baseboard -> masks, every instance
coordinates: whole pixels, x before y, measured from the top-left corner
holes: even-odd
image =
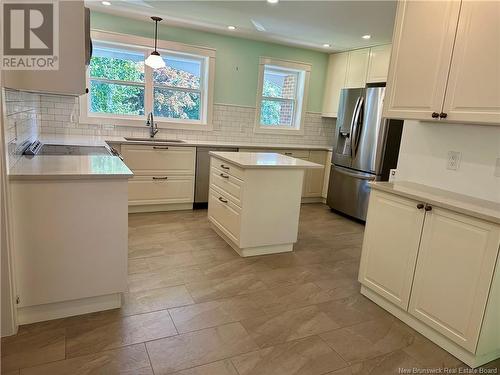
[[[470,352],[459,346],[441,334],[390,302],[363,285],[361,287],[361,293],[365,296],[403,322],[463,362],[472,368],[475,368],[487,363],[500,357],[500,351],[491,352],[486,355],[478,356]]]
[[[23,307],[17,308],[17,317],[19,325],[21,325],[62,318],[94,312],[113,309],[121,307],[121,292],[112,294],[87,298],[76,300],[40,305]]]
[[[326,203],[326,199],[322,197],[302,197],[301,199],[301,203],[305,204],[312,203]]]
[[[222,238],[242,257],[248,257],[289,252],[293,251],[293,243],[273,245],[269,245],[247,248],[241,248],[237,245],[226,235],[212,222],[210,222],[211,228]]]
[[[155,212],[170,211],[189,210],[193,210],[193,203],[175,203],[171,204],[167,204],[139,205],[128,205],[128,213],[140,213]]]

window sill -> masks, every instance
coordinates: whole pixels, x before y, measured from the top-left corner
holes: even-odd
[[[291,135],[291,136],[295,135],[299,136],[304,135],[304,131],[302,127],[298,129],[296,128],[288,128],[280,127],[272,128],[270,127],[268,128],[257,125],[254,128],[254,133],[265,134],[287,135]]]
[[[79,116],[79,123],[85,124],[110,125],[128,127],[139,127],[143,128],[146,127],[146,117],[143,119],[120,118],[116,117],[84,116]],[[193,130],[200,131],[213,131],[213,125],[211,122],[205,123],[195,123],[155,120],[159,129]]]

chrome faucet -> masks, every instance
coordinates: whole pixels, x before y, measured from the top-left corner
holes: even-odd
[[[150,112],[147,117],[146,127],[147,126],[151,127],[150,128],[150,138],[154,138],[154,136],[159,132],[157,123],[154,122],[154,119],[153,112]]]

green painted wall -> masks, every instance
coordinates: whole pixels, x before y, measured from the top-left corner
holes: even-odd
[[[214,48],[217,50],[216,61],[215,94],[215,103],[220,103],[250,106],[255,106],[258,75],[258,64],[260,56],[272,57],[308,63],[312,64],[307,111],[321,112],[324,83],[328,59],[328,54],[304,49],[257,41],[211,33],[190,29],[159,25],[159,38],[183,43]],[[154,24],[150,22],[146,22],[93,11],[91,19],[92,28],[109,31],[145,37],[152,37]]]

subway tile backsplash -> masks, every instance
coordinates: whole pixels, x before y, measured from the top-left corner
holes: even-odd
[[[100,136],[119,136],[148,137],[148,127],[135,127],[105,124],[93,124],[79,123],[79,98],[68,96],[31,93],[11,90],[5,90],[5,102],[6,122],[5,133],[6,145],[8,150],[9,166],[13,165],[19,158],[19,146],[28,140],[34,140],[41,134],[58,134]],[[160,129],[160,136],[177,139],[205,141],[266,144],[301,144],[325,146],[332,146],[334,137],[335,119],[324,118],[318,113],[307,112],[305,116],[305,130],[303,135],[277,135],[254,133],[255,108],[222,104],[215,104],[213,115],[213,130],[209,131],[166,129]]]
[[[303,136],[291,135],[275,135],[254,133],[255,108],[221,104],[215,104],[213,116],[213,131],[167,129],[160,129],[160,134],[176,139],[210,141],[255,143],[270,144],[276,143],[289,144],[332,145],[335,125],[335,120],[321,117],[319,113],[307,112],[305,116],[305,131]],[[102,124],[87,124],[78,122],[79,112],[79,98],[50,95],[41,95],[40,103],[41,129],[41,134],[65,134],[111,136],[133,136],[137,137],[148,136],[148,128],[125,126],[106,124],[104,119]]]
[[[27,141],[34,140],[38,137],[40,129],[40,119],[41,107],[40,94],[31,93],[9,90],[5,90],[5,129],[5,140],[7,153],[8,165],[10,167],[15,164],[20,156],[20,146]]]

